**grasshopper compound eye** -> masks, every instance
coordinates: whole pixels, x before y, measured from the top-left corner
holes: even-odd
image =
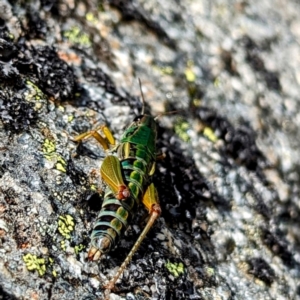
[[[140,115],[134,118],[133,122],[137,122],[141,121],[141,120],[143,117],[143,115]]]

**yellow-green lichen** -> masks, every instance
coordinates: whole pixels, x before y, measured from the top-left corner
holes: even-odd
[[[217,137],[212,129],[213,128],[208,127],[205,127],[203,131],[203,135],[207,137],[210,141],[215,142],[218,140],[218,137]]]
[[[26,84],[27,89],[24,94],[25,95],[25,99],[30,102],[37,101],[41,101],[41,100],[46,98],[46,97],[42,91],[33,83],[27,79]]]
[[[60,242],[60,246],[63,251],[66,251],[66,243],[64,240]]]
[[[187,81],[190,82],[195,82],[196,80],[196,75],[194,71],[194,65],[193,61],[189,60],[187,63],[187,66],[185,70],[185,76]]]
[[[65,173],[66,171],[66,167],[67,163],[64,158],[60,155],[56,153],[56,142],[49,139],[45,139],[43,145],[42,144],[42,149],[44,156],[47,160],[56,159],[56,163],[55,165],[56,169],[60,171]]]
[[[174,71],[174,69],[170,66],[167,66],[160,68],[160,71],[165,75],[173,75]]]
[[[49,268],[52,269],[51,274],[54,276],[52,277],[57,277],[57,272],[54,268],[54,259],[50,257],[49,258],[48,260],[49,264]]]
[[[88,12],[85,17],[87,18],[85,19],[89,22],[94,23],[92,24],[96,24],[98,23],[98,19],[95,17],[93,13],[89,12]]]
[[[220,81],[218,77],[216,79],[215,77],[214,83],[213,83],[215,87],[219,87],[220,85]]]
[[[93,191],[97,191],[97,189],[96,185],[92,184],[90,186],[90,190]]]
[[[44,275],[46,271],[46,267],[45,260],[44,258],[39,258],[35,255],[28,253],[23,256],[23,261],[24,261],[26,266],[29,271],[35,271],[35,270],[40,274],[38,275],[43,276]]]
[[[174,73],[174,69],[170,66],[154,66],[154,69],[158,70],[162,75],[173,75]]]
[[[168,260],[166,264],[165,265],[165,266],[170,273],[175,277],[177,278],[178,277],[182,274],[184,273],[184,267],[183,263],[179,262],[180,263],[172,263]]]
[[[200,107],[201,105],[201,99],[194,98],[192,101],[194,106],[196,107]]]
[[[66,167],[67,163],[63,158],[62,156],[58,155],[56,157],[57,161],[56,165],[56,169],[60,171],[65,173],[66,171]]]
[[[74,116],[73,115],[69,115],[68,118],[68,122],[71,122],[74,118]]]
[[[78,44],[85,47],[89,47],[91,46],[91,42],[88,34],[85,33],[81,31],[81,29],[77,26],[73,26],[71,29],[64,32],[64,37],[68,39],[71,43],[76,44]]]
[[[59,216],[58,225],[58,230],[59,232],[64,238],[69,239],[71,238],[71,233],[74,229],[75,225],[74,219],[72,216],[68,215],[63,215],[65,216]]]
[[[174,127],[175,132],[179,137],[181,139],[185,142],[189,142],[190,140],[190,138],[188,134],[188,130],[190,129],[189,123],[183,120],[184,119],[179,119],[176,123]]]
[[[55,141],[50,140],[46,138],[42,146],[42,150],[44,154],[44,157],[49,160],[54,157],[52,156],[55,155],[56,148],[56,144]]]
[[[80,254],[78,253],[85,249],[85,246],[82,244],[78,244],[80,245],[76,245],[74,248],[75,253],[78,254]]]
[[[215,269],[211,267],[207,267],[206,266],[205,271],[208,277],[211,277],[215,275]]]
[[[65,111],[65,107],[61,105],[60,104],[57,108],[59,111],[64,112]]]

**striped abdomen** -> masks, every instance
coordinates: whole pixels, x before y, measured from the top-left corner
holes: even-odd
[[[126,186],[129,188],[131,196],[128,198],[121,200],[116,199],[115,194],[108,188],[106,189],[104,199],[101,210],[97,218],[91,237],[91,241],[92,245],[103,253],[109,252],[117,243],[120,237],[127,228],[137,208],[154,172],[155,166],[153,157],[149,152],[146,147],[139,145],[131,145],[119,144],[118,154],[122,157],[121,164],[122,173]],[[124,152],[125,147],[130,151]],[[125,158],[126,153],[129,153],[129,155]]]
[[[131,197],[121,201],[117,199],[112,191],[107,187],[105,194],[101,210],[100,210],[91,235],[91,242],[94,247],[101,251],[102,254],[110,251],[117,243],[120,237],[124,232],[127,228],[130,221],[137,206],[135,200]]]

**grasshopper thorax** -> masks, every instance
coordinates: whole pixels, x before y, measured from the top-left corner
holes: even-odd
[[[128,143],[138,145],[145,147],[150,150],[150,153],[154,155],[156,154],[156,145],[155,145],[157,133],[157,129],[155,120],[151,115],[144,114],[135,118],[133,121],[125,131],[121,139],[121,143]]]

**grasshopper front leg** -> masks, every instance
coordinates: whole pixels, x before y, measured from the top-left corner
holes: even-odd
[[[130,252],[120,267],[115,275],[105,286],[106,290],[111,291],[114,287],[116,282],[127,266],[143,240],[153,225],[156,220],[161,214],[161,208],[159,202],[158,195],[155,187],[152,182],[148,187],[143,197],[142,201],[145,206],[149,211],[150,217],[144,229],[135,243]]]
[[[99,142],[105,151],[109,149],[109,145],[115,145],[115,140],[111,132],[107,126],[105,125],[101,125],[94,129],[95,130],[88,131],[77,136],[74,139],[75,142],[79,142],[88,138],[93,137]],[[105,137],[102,137],[98,132],[100,129],[103,133]]]
[[[116,194],[116,199],[121,200],[127,198],[130,196],[129,190],[125,184],[121,172],[121,168],[119,159],[112,155],[108,155],[104,160],[100,169],[100,172],[103,179],[107,184]],[[74,140],[78,142],[87,139],[91,137],[95,138],[101,145],[105,151],[109,150],[109,145],[115,145],[115,140],[111,132],[108,127],[104,125],[101,125],[95,129],[81,134],[75,137]],[[101,137],[103,136],[98,133],[98,129],[102,131],[105,137]]]

